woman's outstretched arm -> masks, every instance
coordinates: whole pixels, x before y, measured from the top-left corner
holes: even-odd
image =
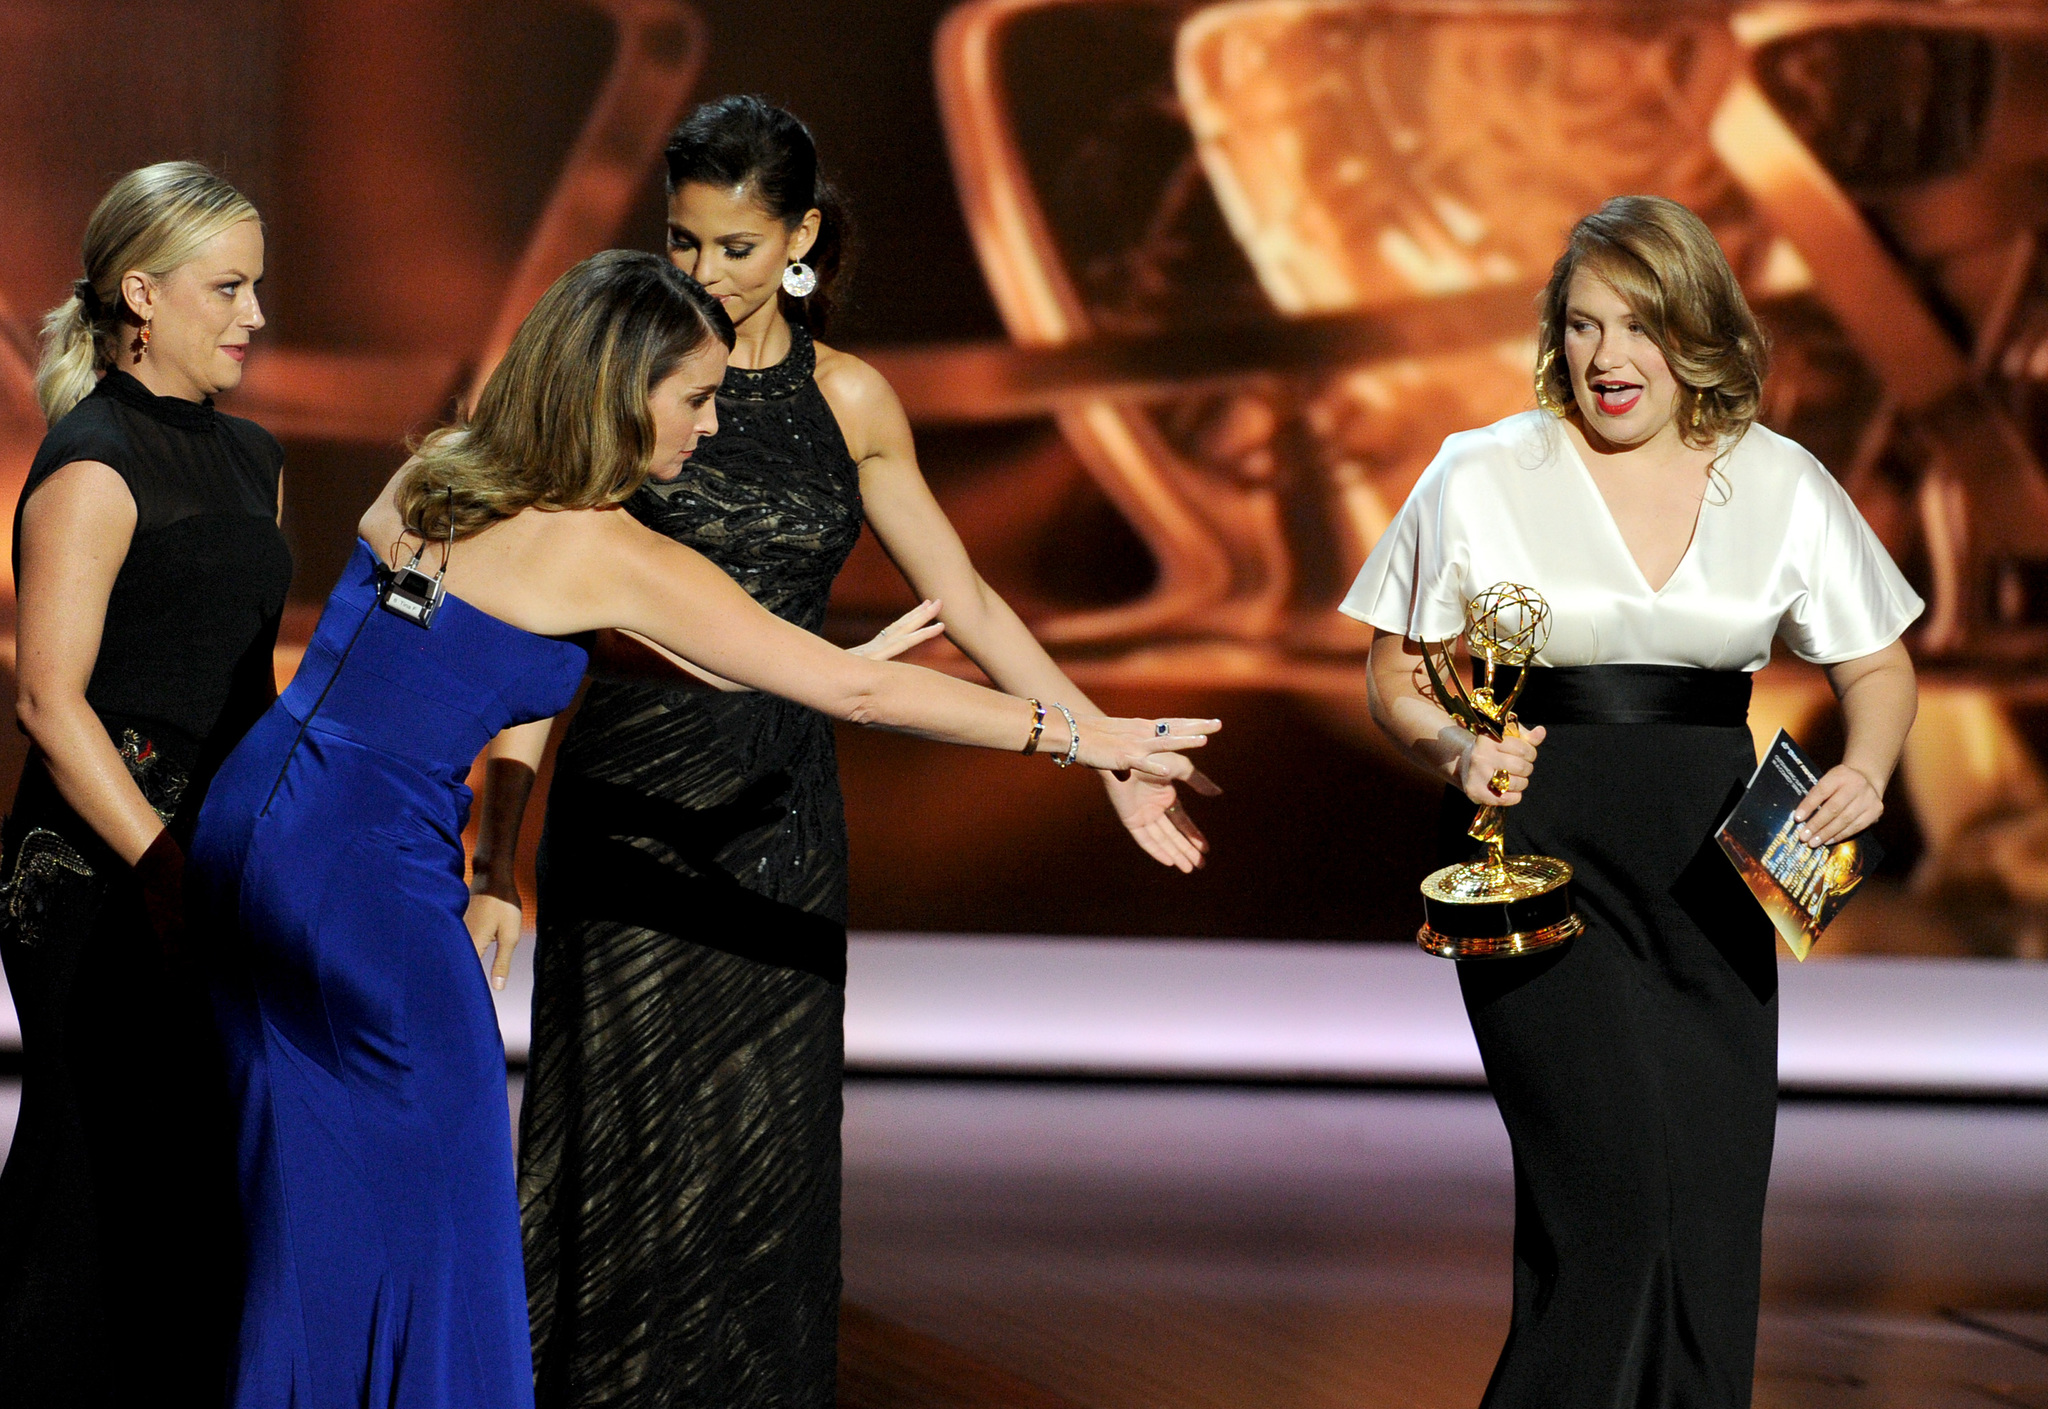
[[[841,720],[904,732],[941,742],[1008,750],[1020,750],[1030,733],[1034,714],[1026,701],[916,667],[864,658],[837,648],[765,610],[708,560],[617,513],[589,516],[590,537],[581,548],[576,579],[595,598],[591,610],[719,676],[797,701]],[[1088,714],[1079,718],[1079,761],[1093,768],[1137,772],[1166,781],[1185,779],[1192,770],[1182,751],[1200,747],[1221,724],[1214,720],[1114,720]],[[1065,719],[1055,711],[1047,719],[1040,751],[1063,756],[1071,742]],[[1155,723],[1166,723],[1168,734],[1155,734]]]
[[[1097,715],[1100,711],[1060,668],[1004,599],[981,577],[918,467],[912,430],[895,392],[878,372],[856,358],[827,350],[821,358],[819,381],[858,461],[863,510],[879,541],[915,592],[944,604],[945,634],[1006,693],[1067,703],[1078,712]],[[1209,844],[1178,802],[1173,785],[1142,776],[1102,774],[1112,804],[1140,847],[1160,862],[1188,872],[1202,865]],[[1199,791],[1215,792],[1199,774],[1192,784]]]

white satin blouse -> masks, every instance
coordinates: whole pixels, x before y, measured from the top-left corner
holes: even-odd
[[[1844,491],[1813,456],[1796,443],[1757,424],[1739,441],[1702,506],[1693,539],[1665,587],[1650,589],[1573,443],[1547,413],[1532,410],[1448,439],[1365,564],[1340,610],[1382,630],[1420,640],[1449,640],[1463,630],[1465,602],[1502,580],[1536,589],[1552,607],[1552,632],[1537,663],[1554,666],[1636,663],[1753,671],[1768,663],[1775,637],[1806,661],[1828,664],[1866,656],[1896,641],[1924,607]]]

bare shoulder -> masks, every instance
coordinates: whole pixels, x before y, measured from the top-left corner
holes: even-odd
[[[905,452],[910,433],[906,414],[896,393],[885,377],[871,365],[849,353],[818,344],[815,379],[845,437],[850,454],[857,463]]]
[[[391,477],[358,521],[357,532],[362,539],[388,558],[404,531],[404,525],[395,504],[397,486],[415,462],[409,459]]]
[[[815,378],[828,401],[842,414],[866,415],[890,411],[901,414],[900,400],[885,377],[871,365],[853,354],[816,342],[817,364]]]
[[[600,597],[625,575],[644,570],[668,541],[639,523],[618,505],[576,509],[530,508],[485,532],[498,534],[511,555],[520,560],[530,580],[552,582],[552,591],[569,598],[592,593]]]

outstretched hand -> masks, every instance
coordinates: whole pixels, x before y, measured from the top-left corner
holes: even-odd
[[[1800,803],[1793,817],[1802,824],[1797,834],[1800,841],[1810,846],[1828,846],[1861,832],[1877,821],[1883,811],[1882,795],[1869,777],[1845,763],[1830,769]]]
[[[1187,874],[1205,865],[1209,842],[1180,802],[1175,785],[1142,775],[1103,773],[1103,779],[1113,807],[1139,846],[1156,860]],[[1188,785],[1206,796],[1218,796],[1222,790],[1197,769],[1191,769]]]
[[[1161,782],[1190,781],[1197,770],[1182,752],[1204,746],[1209,735],[1221,729],[1221,721],[1180,718],[1163,720],[1084,717],[1077,720],[1080,743],[1078,762],[1101,771],[1138,774]]]

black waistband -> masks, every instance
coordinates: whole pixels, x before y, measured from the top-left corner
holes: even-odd
[[[1567,667],[1533,667],[1514,711],[1523,725],[1654,724],[1738,727],[1746,725],[1753,680],[1749,673],[1651,664],[1615,664]],[[1515,673],[1504,669],[1497,695],[1511,688]]]

